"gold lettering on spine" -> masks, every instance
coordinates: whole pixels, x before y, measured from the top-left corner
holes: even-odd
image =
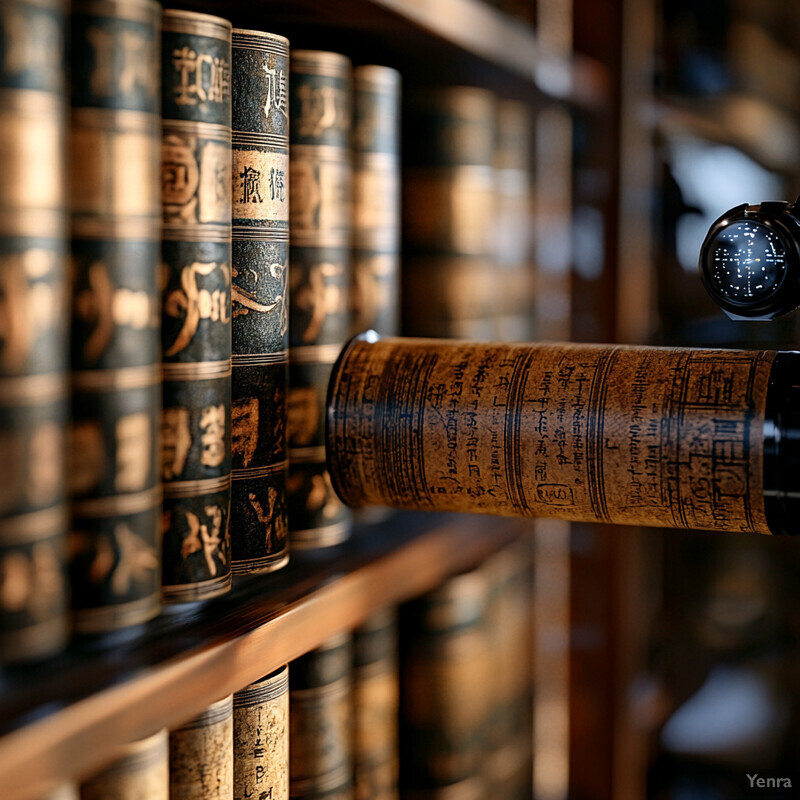
[[[2,71],[10,75],[19,75],[26,71],[48,74],[58,73],[62,70],[61,55],[63,51],[63,31],[57,23],[57,18],[41,15],[37,18],[35,26],[31,24],[30,18],[12,5],[4,5],[0,12],[4,49]]]
[[[234,307],[233,312],[234,317],[242,316],[254,312],[266,314],[276,310],[279,317],[279,331],[282,337],[288,330],[288,311],[286,301],[287,282],[286,278],[287,268],[285,264],[272,263],[267,266],[268,273],[272,277],[277,279],[281,288],[279,293],[263,302],[255,293],[247,291],[235,284],[232,291]],[[254,283],[258,281],[258,276],[254,273]],[[238,276],[238,272],[234,267],[234,274]]]
[[[119,31],[94,26],[87,29],[86,38],[94,53],[95,64],[90,77],[90,88],[93,94],[100,97],[111,96],[118,92],[129,93],[140,90],[149,95],[156,95],[158,91],[158,74],[151,68],[158,58],[154,40],[128,30]]]
[[[289,210],[287,110],[288,98],[288,41],[283,37],[258,31],[235,30],[233,35],[232,216],[233,286],[232,290],[233,372],[232,437],[233,485],[232,489],[233,573],[266,572],[282,567],[288,560],[285,487],[286,473],[285,410],[288,315],[288,222]]]
[[[176,407],[164,409],[162,414],[161,459],[162,466],[161,475],[162,479],[166,481],[175,479],[182,474],[191,445],[191,433],[189,427],[189,414],[187,409]]]
[[[3,251],[0,255],[0,460],[5,468],[0,489],[0,665],[46,657],[62,647],[67,637],[65,562],[68,516],[65,504],[65,423],[68,399],[68,353],[65,252],[66,248],[65,160],[63,149],[66,116],[64,56],[65,4],[58,2],[10,2],[0,4],[0,161],[4,167],[0,191],[0,223]]]
[[[37,338],[54,327],[61,327],[64,323],[65,301],[60,284],[48,281],[62,265],[57,253],[40,248],[32,248],[21,252],[0,257],[0,370],[5,374],[14,374],[23,369],[29,358]]]
[[[163,19],[163,111],[162,184],[164,285],[162,309],[162,357],[164,372],[165,437],[162,447],[162,474],[164,478],[163,545],[163,595],[167,602],[191,601],[220,594],[230,589],[230,458],[231,444],[230,397],[231,263],[230,259],[231,189],[231,79],[230,22],[221,18],[180,10],[167,10]]]
[[[234,191],[233,195],[234,215],[237,219],[267,220],[284,219],[288,216],[288,180],[289,162],[286,154],[242,149],[237,149],[233,155],[233,169]]]
[[[186,46],[172,52],[173,66],[180,75],[180,83],[175,88],[175,102],[179,105],[197,105],[203,102],[227,103],[230,99],[230,63],[225,59],[203,53],[199,54],[189,47]]]
[[[330,315],[346,313],[348,296],[346,291],[342,288],[341,281],[345,271],[344,265],[325,262],[311,266],[306,281],[302,283],[298,282],[293,286],[294,302],[297,308],[310,314],[310,320],[300,336],[303,343],[313,343],[318,339],[326,319]]]
[[[182,554],[184,558],[194,552],[202,550],[207,563],[209,574],[215,578],[218,570],[215,556],[219,556],[219,549],[222,542],[222,538],[220,533],[222,524],[222,512],[219,506],[206,506],[204,510],[210,519],[210,524],[202,524],[197,516],[191,512],[187,512],[186,515],[190,530],[189,535],[184,539],[182,547]]]
[[[262,67],[266,77],[266,95],[262,113],[265,119],[268,119],[273,109],[279,113],[286,119],[288,119],[287,74],[286,69],[270,68],[265,63]]]
[[[159,71],[160,53],[158,34],[161,11],[158,4],[144,0],[99,5],[88,0],[75,0],[72,5],[72,106],[70,140],[70,206],[72,213],[72,460],[72,592],[76,630],[83,632],[102,632],[140,623],[156,615],[160,607],[160,491],[157,466],[160,404],[158,258],[159,219],[158,166],[160,143]]]
[[[301,137],[319,137],[330,130],[347,130],[350,123],[349,98],[345,92],[332,86],[320,86],[316,87],[306,84],[298,88],[297,96],[300,101],[300,107],[297,119],[297,135]]]
[[[65,587],[59,555],[51,543],[43,542],[34,545],[29,556],[20,551],[10,551],[0,558],[0,609],[8,613],[17,613],[28,610],[36,616],[46,612],[59,597],[63,595]]]
[[[171,292],[164,300],[166,314],[175,318],[184,320],[183,326],[174,342],[165,351],[165,356],[173,356],[185,349],[196,333],[200,321],[205,319],[226,324],[230,322],[230,298],[224,291],[201,289],[198,284],[198,276],[208,276],[218,269],[225,277],[225,284],[229,283],[230,271],[227,264],[193,262],[181,270],[181,289]]]

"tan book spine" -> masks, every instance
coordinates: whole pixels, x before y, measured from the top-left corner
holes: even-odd
[[[503,678],[493,684],[485,738],[486,755],[483,761],[483,772],[487,785],[493,787],[493,796],[500,800],[515,800],[532,797],[533,758],[533,711],[532,678],[534,646],[532,581],[533,577],[532,522],[531,529],[518,540],[490,557],[480,568],[489,582],[489,595],[487,613],[489,647],[493,663],[493,673]]]
[[[289,163],[289,121],[288,117],[289,43],[284,37],[269,33],[235,29],[233,35],[233,240],[233,390],[232,413],[233,443],[232,536],[233,574],[278,570],[288,562],[286,403],[288,359]]]
[[[161,473],[164,495],[162,522],[162,590],[164,602],[186,602],[224,594],[231,586],[230,536],[231,368],[231,25],[225,19],[191,12],[166,9],[162,22],[162,199],[163,221],[162,261],[164,270],[161,312],[163,395]]]
[[[345,352],[332,379],[328,445],[331,473],[341,497],[352,506],[375,503],[396,507],[461,511],[680,528],[766,533],[794,529],[787,509],[795,497],[792,436],[779,436],[781,424],[794,425],[796,399],[791,374],[798,356],[788,353],[569,344],[496,344],[390,339],[375,342],[355,339]],[[769,405],[785,398],[785,405],[767,415]]]
[[[65,430],[68,404],[68,325],[66,295],[67,221],[65,211],[65,163],[63,144],[66,126],[66,90],[63,71],[65,6],[62,2],[4,2],[0,7],[0,36],[4,48],[0,66],[0,134],[3,152],[3,169],[0,178],[0,461],[5,467],[0,492],[0,664],[46,656],[63,647],[68,633],[67,529],[68,525],[65,482]]]
[[[482,768],[485,756],[485,729],[497,677],[494,673],[487,621],[489,582],[481,570],[474,570],[451,578],[435,590],[405,605],[401,610],[401,710],[400,733],[401,793],[425,792],[467,782],[467,786],[483,784]]]
[[[164,729],[145,739],[134,742],[124,747],[112,763],[80,786],[80,800],[169,800],[168,730]]]
[[[290,686],[291,798],[301,800],[355,800],[354,776],[353,683],[353,640],[351,635],[343,634],[329,638],[319,647],[292,662]]]
[[[254,797],[266,800],[289,800],[289,667],[285,666],[234,694],[234,800],[249,800]]]
[[[198,716],[178,728],[171,730],[169,734],[169,800],[231,800],[233,793],[233,696],[228,696],[213,704]]]
[[[324,436],[324,414],[327,383],[336,354],[350,333],[351,244],[351,195],[352,173],[351,146],[352,92],[351,63],[343,55],[319,51],[293,51],[291,65],[291,175],[292,187],[290,269],[290,363],[287,426],[290,466],[287,492],[291,543],[294,549],[333,546],[350,535],[350,515],[333,492],[325,463]]]
[[[160,312],[158,274],[161,227],[160,164],[160,6],[151,0],[78,0],[72,4],[71,55],[70,207],[72,215],[72,408],[69,478],[73,502],[71,580],[75,628],[82,633],[104,632],[144,622],[159,613],[161,590],[161,488],[158,468],[161,397]]]
[[[354,655],[355,675],[354,698],[355,730],[355,769],[356,797],[374,800],[397,800],[399,767],[398,736],[399,691],[397,615],[395,609],[382,609],[372,613],[354,632]]]

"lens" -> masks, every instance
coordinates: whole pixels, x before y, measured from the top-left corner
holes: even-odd
[[[761,223],[752,221],[741,221],[729,225],[719,232],[710,249],[706,276],[712,287],[722,296],[737,302],[758,302],[766,299],[777,290],[785,274],[787,258],[786,249],[780,235]]]

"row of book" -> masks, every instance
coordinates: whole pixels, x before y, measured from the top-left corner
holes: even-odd
[[[290,526],[293,548],[335,545],[350,533],[346,510],[333,494],[325,468],[323,429],[327,375],[351,328],[355,295],[361,324],[391,331],[396,319],[399,193],[398,118],[399,74],[382,66],[352,67],[340,53],[294,51],[290,77],[288,41],[280,35],[240,29],[213,15],[163,9],[151,0],[110,0],[72,3],[18,1],[1,5],[4,176],[0,188],[0,458],[5,466],[0,499],[0,663],[40,657],[61,648],[70,631],[93,634],[140,624],[158,613],[162,603],[202,600],[229,590],[233,574],[273,571],[288,563]]]
[[[386,66],[356,67],[343,54],[293,49],[281,35],[236,29],[221,17],[161,8],[152,0],[78,2],[11,0],[0,8],[0,34],[7,46],[0,70],[3,126],[0,208],[0,455],[6,473],[0,484],[0,663],[41,657],[61,648],[71,632],[97,634],[146,622],[163,604],[203,600],[229,590],[233,575],[272,571],[286,565],[291,549],[330,547],[350,536],[352,516],[334,494],[325,464],[324,427],[327,378],[345,341],[367,327],[395,335],[400,326],[400,75]],[[421,94],[408,106],[403,194],[405,333],[478,338],[530,338],[528,121],[521,106],[476,88],[453,87]]]
[[[473,569],[452,578],[433,591],[397,609],[378,609],[356,630],[335,635],[310,652],[233,695],[219,700],[197,717],[169,731],[164,729],[129,746],[116,760],[78,786],[62,786],[50,798],[93,800],[212,800],[346,798],[361,800],[389,800],[400,797],[463,800],[525,800],[531,796],[531,680],[532,628],[530,539],[520,538]]]

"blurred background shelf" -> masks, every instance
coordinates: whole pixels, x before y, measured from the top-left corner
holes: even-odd
[[[540,27],[513,17],[480,0],[295,0],[289,3],[267,0],[255,4],[240,0],[227,2],[223,11],[215,0],[179,0],[169,6],[222,14],[236,26],[272,30],[288,36],[295,47],[346,51],[356,62],[384,64],[401,70],[406,84],[473,83],[534,104],[556,100],[580,106],[597,107],[608,98],[608,73],[599,60],[553,47],[546,35],[542,38]]]

